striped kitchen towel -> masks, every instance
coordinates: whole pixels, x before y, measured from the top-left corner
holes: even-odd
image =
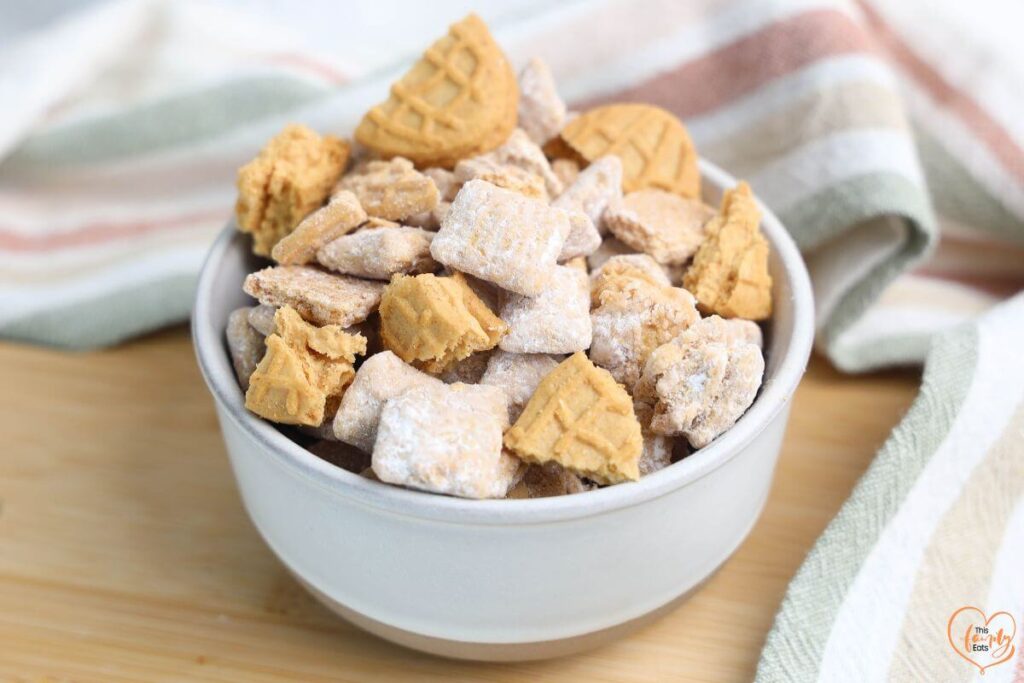
[[[1021,74],[995,32],[1013,21],[970,22],[977,13],[959,3],[918,0],[874,5],[812,0],[608,0],[544,5],[518,0],[481,8],[514,63],[539,55],[551,64],[566,98],[578,106],[605,100],[641,99],[663,105],[686,120],[701,153],[750,183],[790,229],[808,258],[818,298],[819,346],[841,367],[854,370],[922,359],[931,334],[973,317],[1020,284],[1024,275],[1024,127],[1014,115]],[[311,47],[300,34],[207,3],[121,0],[76,15],[0,50],[0,297],[0,336],[78,348],[109,344],[188,316],[195,275],[206,246],[232,211],[234,170],[288,121],[302,121],[326,132],[346,134],[425,43],[458,15],[422,9],[395,20],[388,3],[369,3],[358,10],[364,24],[346,31],[346,8],[326,4],[305,21],[336,25],[343,38],[329,50]],[[390,40],[384,51],[376,26],[385,26]]]
[[[921,392],[840,511],[817,542],[790,585],[763,652],[757,675],[758,682],[820,681],[831,683],[890,681],[1021,683],[1024,679],[1024,352],[1024,294],[1020,294],[976,320],[939,336],[927,357]],[[976,629],[991,621],[989,633],[975,643]],[[973,650],[976,643],[989,648]]]

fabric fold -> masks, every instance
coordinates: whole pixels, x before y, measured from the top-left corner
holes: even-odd
[[[978,321],[965,324],[936,338],[926,359],[921,392],[831,523],[815,544],[789,586],[762,653],[757,682],[788,681],[968,680],[973,675],[945,641],[945,620],[962,605],[974,605],[989,611],[1024,609],[1024,584],[1017,580],[994,585],[995,557],[1002,553],[1024,565],[1018,539],[1004,535],[1011,511],[1020,502],[1024,475],[1024,359],[1018,350],[1024,342],[1024,293],[990,311]],[[972,553],[963,553],[963,515],[971,515]],[[913,647],[898,649],[901,622]],[[919,613],[926,605],[934,623],[920,624]],[[1003,603],[989,603],[989,591],[997,589]],[[948,579],[938,592],[932,584],[941,573]],[[925,675],[926,668],[943,675]]]

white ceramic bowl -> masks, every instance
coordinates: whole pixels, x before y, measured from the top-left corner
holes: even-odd
[[[794,244],[777,219],[764,207],[763,231],[770,242],[775,311],[769,328],[765,382],[753,406],[730,430],[696,454],[639,481],[570,496],[529,500],[466,500],[395,488],[354,475],[315,457],[269,424],[247,412],[226,352],[223,333],[229,312],[248,301],[241,288],[243,277],[257,267],[246,238],[228,225],[211,249],[200,276],[192,326],[199,365],[214,399],[229,457],[248,513],[271,549],[303,584],[340,615],[372,633],[406,646],[449,657],[492,660],[538,659],[570,653],[609,641],[667,611],[713,573],[738,548],[756,521],[767,496],[788,417],[791,398],[806,366],[813,337],[812,295],[806,270]],[[723,188],[735,184],[727,174],[704,161],[702,170],[706,201],[717,206]]]

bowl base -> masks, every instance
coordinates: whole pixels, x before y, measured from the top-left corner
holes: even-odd
[[[374,635],[407,648],[442,657],[461,660],[495,662],[511,662],[552,659],[594,649],[619,639],[668,614],[688,599],[718,572],[718,566],[705,579],[663,605],[643,615],[611,627],[576,636],[554,640],[511,643],[488,643],[453,640],[429,636],[398,628],[381,622],[354,610],[328,596],[305,581],[297,573],[291,572],[297,581],[326,606],[350,623]]]

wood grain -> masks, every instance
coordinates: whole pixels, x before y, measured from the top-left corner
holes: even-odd
[[[911,371],[852,378],[840,375],[816,358],[799,390],[770,501],[750,538],[705,588],[673,614],[628,639],[598,651],[554,661],[513,665],[485,665],[445,661],[392,646],[343,623],[305,594],[264,546],[242,509],[216,425],[212,403],[199,376],[185,328],[176,328],[114,350],[75,354],[0,343],[0,681],[352,681],[373,679],[511,681],[660,681],[673,678],[695,681],[748,681],[752,676],[762,642],[791,575],[915,395],[919,376]]]

